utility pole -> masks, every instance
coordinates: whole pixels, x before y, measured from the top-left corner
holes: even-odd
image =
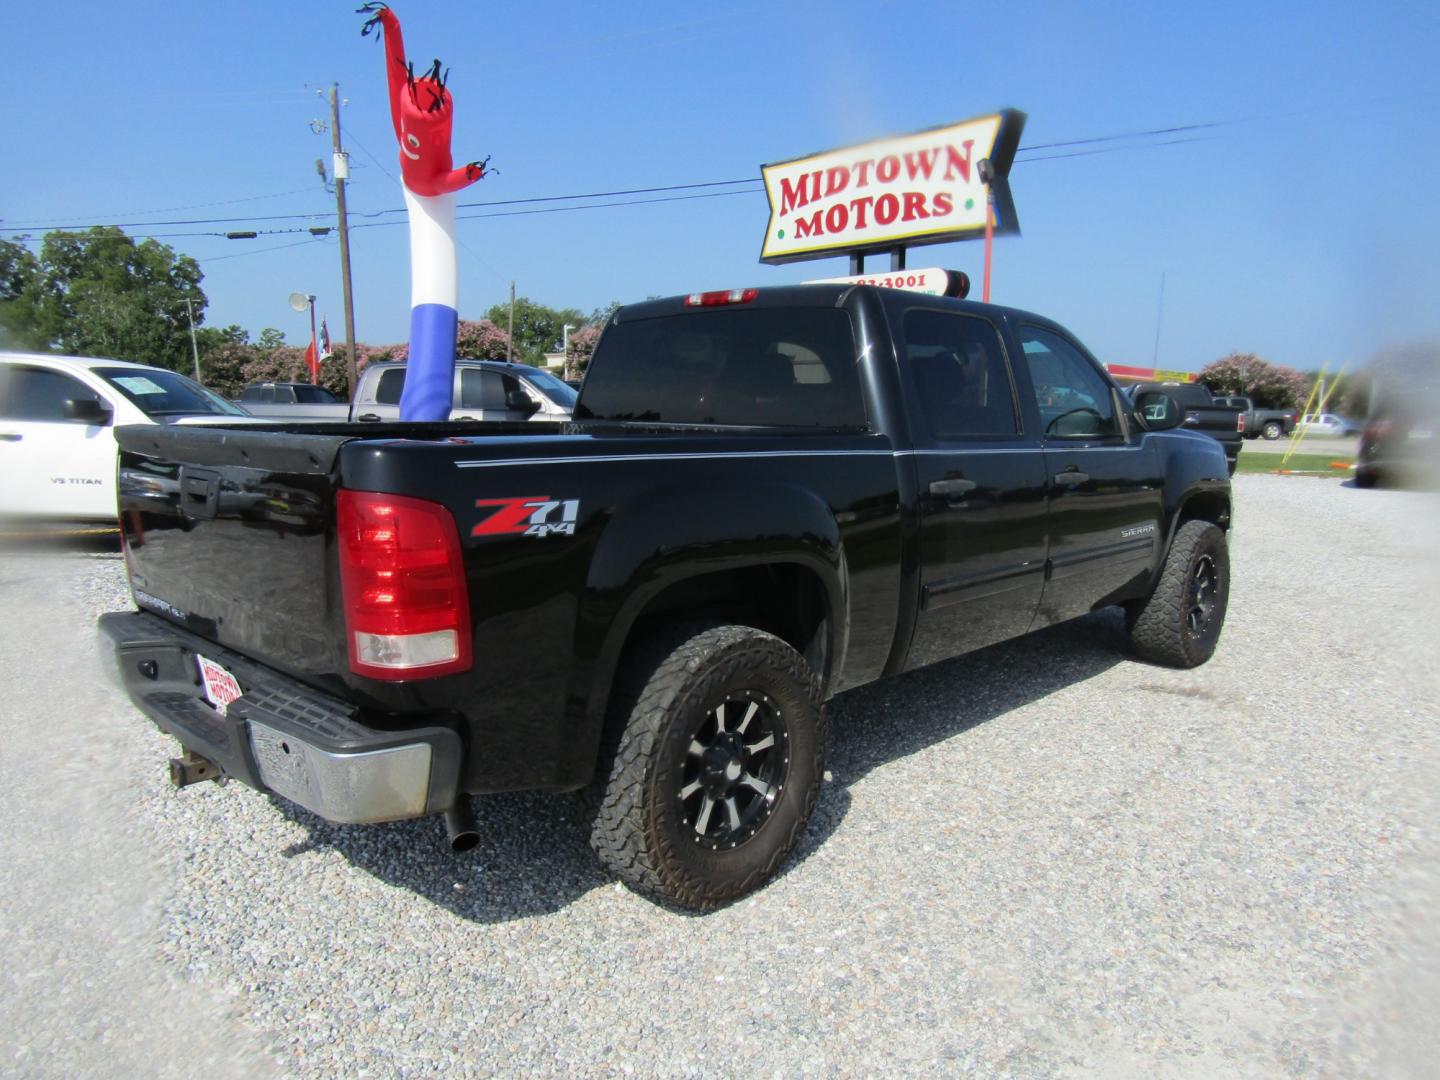
[[[1165,288],[1166,271],[1162,270],[1157,308],[1157,317],[1154,348],[1152,354],[1152,367],[1158,367],[1158,351],[1160,342]]]
[[[194,369],[194,376],[196,383],[201,382],[200,366],[193,314],[193,298],[185,298],[184,303],[186,304],[189,317],[189,328],[192,345],[192,353]]]
[[[510,297],[509,316],[507,336],[507,362],[513,362],[513,356],[514,352],[513,341],[514,310],[515,300],[515,284],[513,280],[510,284]]]
[[[332,116],[332,141],[334,156],[333,170],[337,204],[343,295],[345,314],[345,331],[347,366],[347,381],[350,400],[354,401],[357,379],[354,318],[346,202],[346,182],[348,178],[348,158],[342,147],[338,95],[338,83],[333,83],[329,96]]]

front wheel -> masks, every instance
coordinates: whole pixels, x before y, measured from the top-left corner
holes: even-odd
[[[1179,668],[1193,668],[1207,661],[1216,649],[1227,609],[1230,577],[1226,535],[1218,526],[1203,520],[1191,520],[1182,525],[1175,535],[1158,583],[1149,597],[1128,609],[1131,644],[1137,654],[1148,661]]]
[[[825,726],[819,681],[804,659],[783,641],[756,628],[733,626],[679,629],[638,652],[623,679],[617,721],[623,723],[592,828],[591,844],[606,867],[634,889],[683,908],[706,911],[733,901],[768,882],[793,849],[817,800],[822,773]]]

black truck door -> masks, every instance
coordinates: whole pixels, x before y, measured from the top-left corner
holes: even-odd
[[[1046,585],[1036,627],[1059,622],[1136,594],[1143,588],[1162,544],[1162,480],[1159,450],[1127,424],[1119,394],[1087,352],[1055,328],[1021,324],[1014,328],[1023,355],[1045,450],[1050,528],[1049,560]]]
[[[900,319],[902,340],[897,351],[913,437],[920,510],[920,602],[906,668],[915,668],[1027,632],[1042,593],[1047,538],[1044,455],[1036,435],[1023,431],[1017,389],[1001,336],[989,318],[916,305],[906,309]]]

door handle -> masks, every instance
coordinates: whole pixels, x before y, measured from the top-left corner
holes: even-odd
[[[961,496],[974,491],[978,486],[977,482],[968,479],[953,478],[930,482],[929,491],[931,495],[947,497]]]
[[[361,414],[356,418],[360,422],[379,422],[381,418],[378,414],[367,413],[365,414]]]
[[[15,442],[22,441],[24,435],[17,433],[0,433],[0,441],[11,442]]]
[[[1078,486],[1090,480],[1089,474],[1072,469],[1056,474],[1053,479],[1057,485],[1068,487]]]

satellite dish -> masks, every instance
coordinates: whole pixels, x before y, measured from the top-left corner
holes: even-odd
[[[303,312],[307,310],[309,302],[309,297],[305,294],[297,292],[290,293],[289,303],[293,310],[297,312]]]

